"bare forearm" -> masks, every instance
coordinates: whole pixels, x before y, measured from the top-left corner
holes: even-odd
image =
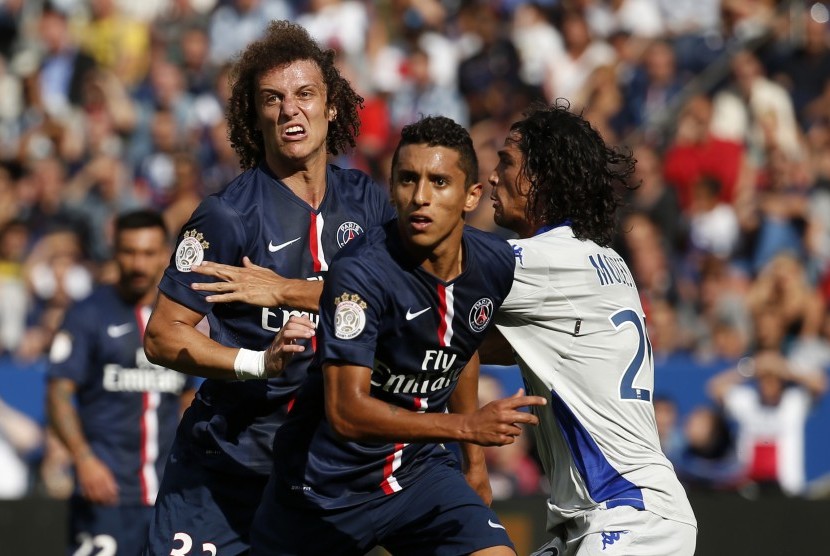
[[[439,442],[465,441],[471,438],[466,428],[464,416],[458,414],[446,413],[418,413],[365,395],[359,402],[351,403],[349,409],[340,411],[341,418],[332,421],[336,432],[346,440],[355,441],[394,442]]]
[[[92,453],[81,426],[80,420],[73,402],[74,390],[65,380],[54,380],[49,383],[47,390],[47,411],[49,422],[56,435],[69,451],[74,461],[77,462],[93,454]]]
[[[480,370],[479,354],[476,352],[460,375],[457,385],[449,401],[449,408],[451,412],[464,415],[470,415],[479,409],[478,387]],[[479,446],[466,441],[460,444],[465,471],[476,467],[485,465],[484,450]]]
[[[156,326],[148,326],[145,336],[144,345],[147,357],[153,363],[188,374],[205,378],[226,379],[235,379],[234,362],[240,349],[223,346],[209,338],[187,323],[163,323]]]
[[[282,299],[282,305],[310,311],[318,312],[319,302],[323,287],[323,280],[306,280],[286,279],[281,287],[280,296]]]

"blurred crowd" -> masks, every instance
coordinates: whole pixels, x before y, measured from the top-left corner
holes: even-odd
[[[174,235],[203,197],[222,188],[241,169],[228,142],[224,115],[233,56],[273,19],[293,19],[338,53],[340,68],[365,99],[357,147],[334,162],[367,171],[385,185],[398,130],[423,114],[447,114],[471,130],[485,183],[507,128],[530,102],[567,99],[572,110],[583,112],[609,143],[634,150],[640,187],[628,196],[616,247],[630,265],[643,297],[658,373],[679,354],[722,366],[727,375],[699,385],[711,394],[711,403],[679,417],[669,398],[656,401],[664,448],[688,483],[728,489],[771,482],[788,495],[804,492],[803,443],[780,440],[801,430],[812,405],[824,395],[830,353],[830,117],[830,12],[827,3],[797,0],[169,0],[0,0],[0,361],[24,364],[43,360],[68,304],[85,296],[96,282],[112,281],[111,224],[116,213],[143,205],[160,210]],[[490,455],[499,498],[544,490],[530,436],[525,442]],[[24,456],[49,442],[49,436],[10,434],[0,425],[0,448]],[[484,201],[469,223],[494,230],[490,204]],[[66,493],[65,482],[41,477],[49,494]],[[1,404],[0,422],[20,418]],[[770,376],[781,384],[766,398]]]

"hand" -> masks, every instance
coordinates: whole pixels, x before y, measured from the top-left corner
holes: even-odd
[[[196,291],[215,292],[215,294],[206,296],[206,301],[214,303],[240,302],[263,307],[273,307],[278,306],[283,302],[279,293],[287,280],[269,269],[255,265],[247,256],[243,258],[243,267],[238,267],[204,260],[201,264],[192,267],[193,272],[222,280],[216,282],[194,283],[190,286]]]
[[[79,460],[76,464],[77,478],[82,496],[93,503],[104,505],[116,505],[119,500],[119,492],[117,483],[110,469],[99,459],[94,455],[90,453]]]
[[[497,400],[489,403],[475,412],[466,416],[466,428],[470,436],[468,441],[482,446],[499,446],[512,444],[522,431],[520,424],[538,425],[538,418],[530,413],[519,411],[519,408],[529,406],[541,406],[547,403],[545,398],[538,396],[525,396],[523,389],[519,389],[516,394],[508,398]]]
[[[315,335],[315,325],[308,317],[292,316],[282,328],[265,353],[265,368],[267,377],[279,376],[284,370],[293,355],[305,351],[305,346],[297,343],[300,340],[307,340]]]

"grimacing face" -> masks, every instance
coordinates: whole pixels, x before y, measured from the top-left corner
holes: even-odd
[[[467,188],[467,176],[459,165],[460,155],[455,149],[439,146],[429,146],[425,144],[409,144],[401,147],[392,175],[391,196],[398,213],[398,225],[403,237],[417,249],[435,251],[436,255],[440,255],[445,241],[456,233],[459,240],[464,226],[463,215],[477,207],[481,194],[481,184],[476,183]]]
[[[493,202],[494,212],[494,220],[498,225],[516,232],[522,235],[528,227],[526,211],[530,184],[521,172],[521,166],[523,155],[518,146],[518,136],[514,131],[505,140],[503,148],[498,151],[499,161],[489,178],[489,183],[493,186],[490,198]]]
[[[256,95],[257,128],[262,132],[265,149],[266,160],[280,169],[306,164],[316,157],[326,158],[326,140],[329,124],[336,116],[336,110],[327,106],[327,90],[320,68],[312,60],[299,60],[276,67],[259,76]]]

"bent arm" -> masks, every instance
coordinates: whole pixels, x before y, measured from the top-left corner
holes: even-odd
[[[543,397],[523,396],[521,390],[513,397],[493,402],[471,414],[447,413],[418,413],[371,397],[370,389],[371,369],[346,363],[326,363],[324,369],[326,413],[334,431],[344,439],[351,441],[406,442],[472,442],[483,446],[511,444],[522,431],[517,423],[537,424],[538,420],[529,413],[518,411],[519,407],[546,403]]]
[[[240,349],[223,346],[201,333],[195,326],[202,320],[203,315],[184,306],[164,294],[160,293],[145,332],[144,346],[147,357],[153,363],[188,374],[209,378],[236,380],[234,361]]]

